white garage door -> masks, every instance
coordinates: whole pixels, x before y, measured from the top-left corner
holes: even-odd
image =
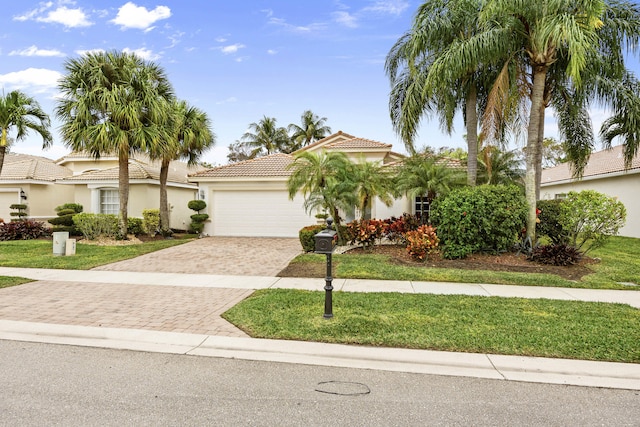
[[[303,199],[299,196],[293,201],[289,200],[287,191],[214,191],[210,200],[212,216],[212,235],[221,236],[248,236],[271,237],[297,237],[300,229],[315,222],[315,218],[308,216],[303,208]]]

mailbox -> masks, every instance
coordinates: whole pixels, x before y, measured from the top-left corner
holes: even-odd
[[[338,239],[336,231],[331,229],[331,226],[333,222],[331,218],[327,218],[327,228],[321,231],[315,235],[315,253],[324,254],[331,254],[334,250]]]

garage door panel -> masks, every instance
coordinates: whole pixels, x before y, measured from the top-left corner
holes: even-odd
[[[213,193],[211,210],[213,235],[222,236],[253,236],[276,237],[297,237],[300,228],[312,224],[316,220],[305,213],[303,206],[303,200],[300,196],[291,201],[285,191],[263,191],[217,191]]]

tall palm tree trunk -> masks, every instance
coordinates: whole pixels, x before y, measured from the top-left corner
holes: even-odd
[[[530,118],[528,128],[526,156],[525,193],[528,206],[528,212],[526,224],[527,234],[532,243],[535,242],[536,210],[536,157],[538,142],[538,134],[541,128],[539,122],[545,118],[542,117],[544,98],[544,94],[547,66],[533,65],[533,84],[531,94],[531,103]]]
[[[169,166],[169,160],[163,159],[161,164],[160,175],[160,205],[159,209],[160,219],[160,230],[163,236],[168,236],[170,228],[169,217],[169,212],[167,190],[167,186]]]
[[[1,175],[2,171],[5,155],[6,151],[6,146],[4,145],[0,145],[0,173]]]
[[[129,162],[128,153],[124,154],[120,153],[119,158],[119,201],[120,207],[119,228],[120,234],[125,241],[127,239],[128,209],[129,187]]]
[[[544,134],[544,126],[545,128],[544,120],[546,107],[546,103],[544,101],[539,109],[541,109],[540,114],[541,117],[539,125],[538,133],[538,137],[536,145],[535,160],[535,190],[536,200],[540,200],[540,191],[542,171],[543,146]]]
[[[468,170],[467,175],[467,183],[471,186],[475,186],[477,178],[478,137],[477,128],[478,119],[477,114],[477,88],[472,84],[468,93],[465,106],[467,139],[468,149],[468,159],[467,166]]]

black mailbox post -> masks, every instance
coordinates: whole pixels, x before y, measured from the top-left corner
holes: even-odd
[[[315,235],[315,253],[324,254],[326,255],[326,283],[324,288],[325,292],[325,301],[324,318],[328,319],[333,317],[332,308],[332,292],[333,288],[332,283],[332,254],[337,243],[337,231],[330,229],[333,222],[331,218],[327,218],[327,228],[321,231]]]

